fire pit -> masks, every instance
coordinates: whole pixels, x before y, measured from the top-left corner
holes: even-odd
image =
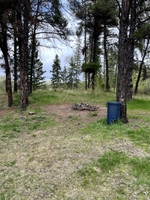
[[[85,110],[92,111],[96,111],[98,107],[91,105],[88,103],[79,103],[72,106],[73,111],[74,110],[78,110],[81,111]]]

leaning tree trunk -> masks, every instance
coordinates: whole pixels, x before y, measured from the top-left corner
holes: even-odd
[[[144,63],[145,56],[146,56],[149,44],[149,40],[148,38],[147,43],[146,48],[145,48],[142,60],[140,66],[138,76],[136,83],[135,89],[134,92],[135,96],[137,94],[139,82],[141,77],[142,68]]]
[[[127,71],[128,73],[128,67],[127,63],[128,63],[127,59],[128,54],[127,39],[128,26],[129,22],[129,1],[127,0],[122,0],[122,4],[120,21],[120,25],[119,40],[119,45],[118,64],[118,72],[117,89],[116,100],[122,103],[120,117],[123,122],[126,123],[128,122],[127,117],[127,107],[126,103],[127,99],[128,80],[128,76]]]

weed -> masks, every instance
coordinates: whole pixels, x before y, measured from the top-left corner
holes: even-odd
[[[29,158],[29,162],[32,162],[34,160],[34,156],[33,156]]]
[[[8,167],[11,167],[15,165],[16,164],[16,160],[12,161],[10,161],[5,163],[4,165]]]
[[[98,116],[98,112],[95,111],[95,112],[90,113],[89,116],[92,117]]]
[[[68,115],[68,119],[70,119],[74,121],[75,120],[80,120],[80,116],[77,116],[73,115],[75,116],[70,115],[69,117]]]
[[[2,122],[7,122],[11,120],[12,118],[12,114],[8,114],[8,115],[3,117]]]

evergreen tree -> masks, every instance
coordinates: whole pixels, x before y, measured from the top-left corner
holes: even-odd
[[[70,62],[69,61],[70,67],[68,69],[68,75],[67,80],[68,78],[68,84],[69,88],[73,89],[75,85],[76,77],[75,67],[75,63],[73,57],[71,57]]]
[[[33,75],[33,80],[32,78],[33,82],[33,88],[34,90],[39,89],[45,87],[45,77],[43,76],[45,72],[44,70],[43,72],[43,66],[42,62],[38,59],[35,60],[36,63],[34,64]]]
[[[52,72],[51,70],[52,74],[52,75],[51,83],[52,81],[52,86],[56,91],[56,87],[57,89],[60,85],[61,81],[61,70],[60,61],[58,56],[57,54],[54,60],[54,62],[52,66]]]
[[[29,46],[29,57],[28,61],[29,59],[28,68],[28,79],[29,87],[29,91],[32,91],[30,87],[32,86],[34,90],[44,87],[45,81],[44,82],[45,77],[43,76],[45,72],[44,70],[43,72],[43,65],[38,56],[38,51],[39,53],[38,48],[39,44],[35,39],[35,45],[34,56],[34,60],[33,60],[34,62],[32,63],[32,55],[33,57],[32,52],[33,54],[32,49],[33,42],[32,40]],[[32,80],[32,85],[31,83]]]
[[[67,83],[68,72],[66,66],[64,66],[64,68],[61,72],[61,79],[63,84],[67,84]]]

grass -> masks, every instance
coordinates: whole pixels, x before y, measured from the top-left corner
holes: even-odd
[[[72,91],[68,90],[64,91],[53,91],[49,90],[51,91],[42,91],[41,93],[37,92],[35,92],[30,96],[30,100],[32,104],[44,105],[49,104],[55,104],[70,103],[87,102],[94,103],[92,104],[97,104],[106,105],[106,100],[113,101],[115,100],[115,96],[114,93],[109,93],[107,94],[102,91],[101,92],[96,94],[92,94],[88,92],[83,92],[79,90],[77,91]],[[41,94],[42,92],[42,96]]]
[[[98,112],[96,111],[93,112],[88,115],[91,117],[93,117],[98,116]]]
[[[27,112],[23,114],[22,113],[18,113],[14,115],[12,113],[7,115],[3,117],[0,123],[0,138],[3,139],[10,139],[18,137],[24,132],[29,134],[36,130],[44,130],[47,128],[49,128],[55,126],[57,123],[49,116],[42,113],[40,115],[30,116]]]
[[[103,199],[124,200],[131,200],[136,199],[141,200],[150,199],[150,130],[149,97],[137,97],[128,103],[128,113],[129,123],[124,125],[121,121],[108,125],[106,117],[100,118],[101,112],[84,113],[84,118],[81,111],[76,115],[70,111],[63,113],[53,113],[50,108],[50,104],[64,104],[82,102],[87,102],[91,104],[105,106],[107,101],[115,101],[115,95],[111,93],[98,92],[94,94],[87,92],[65,90],[67,91],[38,91],[33,93],[30,97],[30,104],[26,111],[22,112],[18,110],[19,102],[19,94],[14,95],[15,104],[12,108],[8,109],[6,104],[2,101],[0,103],[0,136],[0,200],[4,200],[15,199],[19,200],[26,199],[77,200],[83,200],[90,199],[99,200]],[[29,115],[31,111],[34,115]],[[6,96],[3,94],[3,100]]]
[[[146,110],[150,111],[150,105],[149,107],[150,103],[150,99],[149,98],[147,99],[142,99],[136,98],[134,99],[128,103],[128,108],[131,110],[137,110],[135,109],[142,110]]]
[[[144,194],[147,194],[150,192],[149,185],[150,187],[150,158],[144,158],[140,159],[136,157],[132,158],[128,157],[127,155],[122,152],[117,152],[111,151],[109,152],[105,152],[103,156],[100,157],[95,161],[78,171],[79,175],[81,176],[82,184],[83,187],[87,188],[91,187],[91,183],[95,182],[96,184],[95,185],[104,183],[107,185],[111,185],[111,181],[107,180],[112,180],[113,178],[114,182],[119,180],[114,180],[116,179],[115,174],[117,174],[119,179],[121,180],[122,184],[115,188],[112,195],[115,199],[119,197],[121,199],[125,199],[126,197],[127,188],[129,187],[128,183],[129,184],[133,191],[139,190],[139,199],[145,199],[140,197],[143,196],[142,191],[140,191],[140,187],[142,183],[144,187],[145,185],[145,190]],[[130,183],[128,181],[129,177],[125,176],[125,171],[128,176],[132,176],[132,179]],[[130,198],[131,200],[132,198],[132,194]]]

